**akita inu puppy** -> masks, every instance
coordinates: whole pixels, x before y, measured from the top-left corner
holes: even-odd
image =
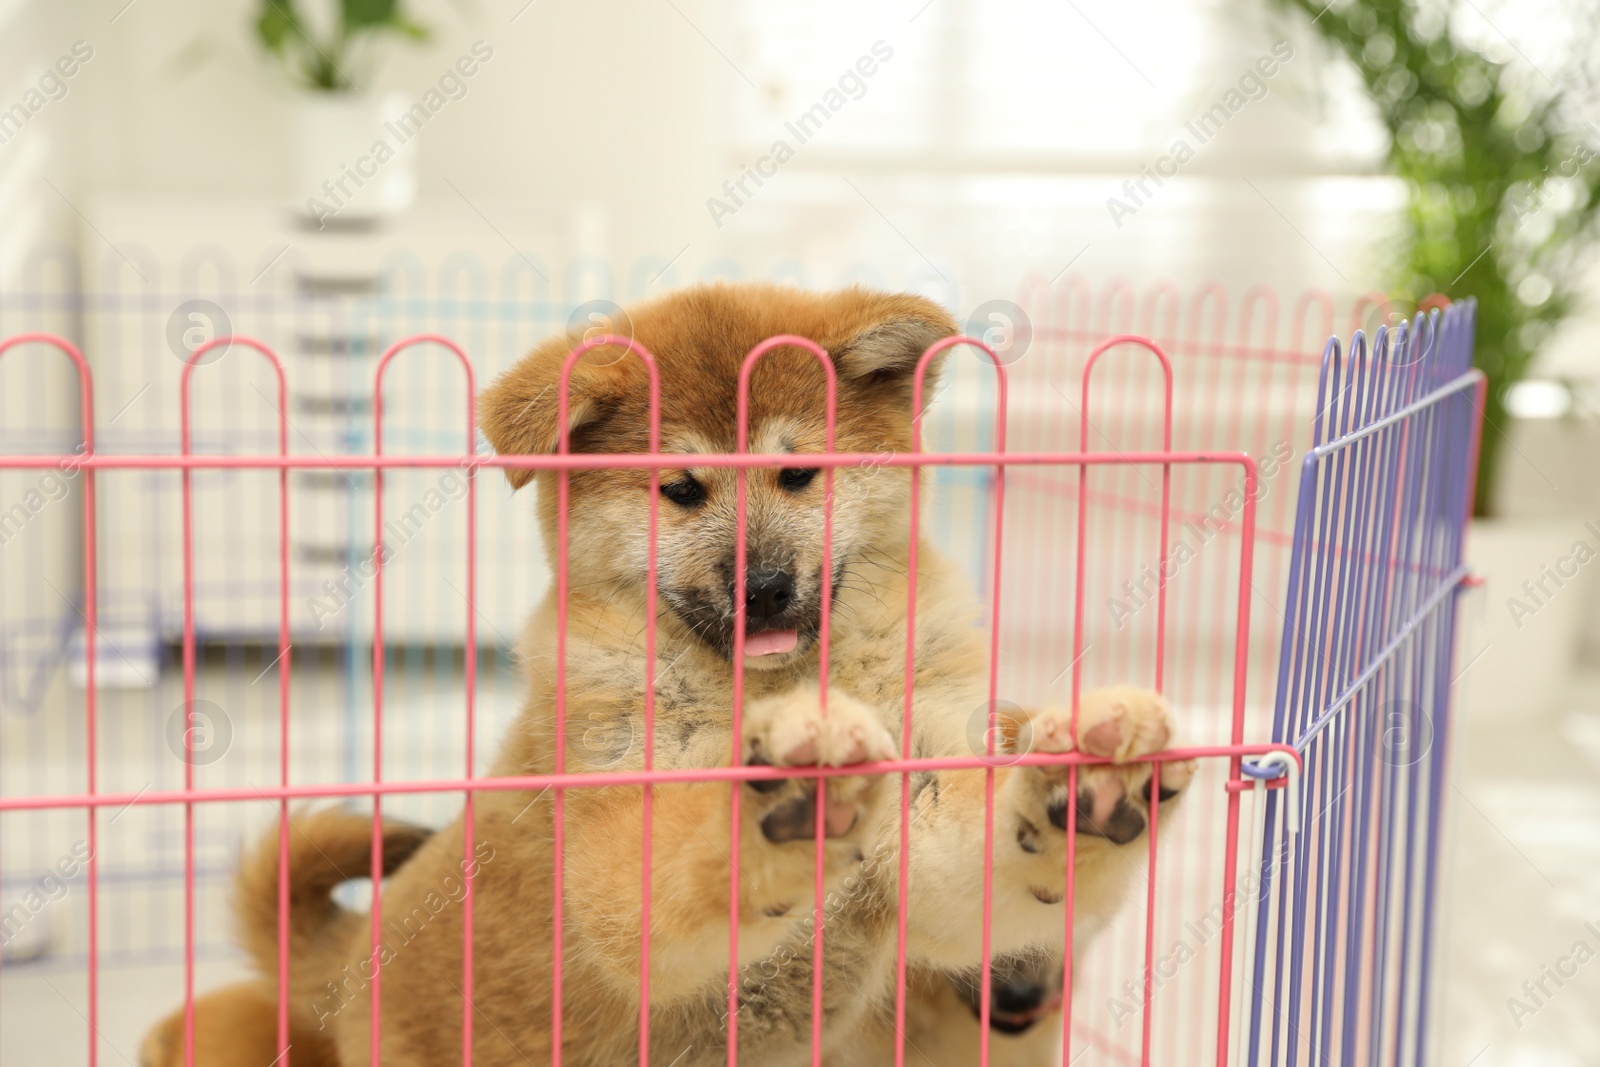
[[[633,333],[659,364],[662,450],[682,459],[660,475],[654,767],[707,769],[741,761],[783,768],[855,765],[901,755],[909,543],[919,539],[911,752],[918,757],[975,755],[968,726],[988,699],[988,641],[962,575],[909,525],[910,469],[864,465],[835,471],[830,569],[823,571],[824,478],[807,458],[825,450],[825,371],[811,353],[775,348],[754,369],[749,402],[750,451],[791,456],[782,467],[749,470],[742,736],[732,738],[736,472],[696,464],[696,455],[736,451],[737,380],[747,352],[774,334],[810,337],[827,351],[837,378],[836,451],[870,455],[910,449],[913,373],[927,347],[958,332],[952,316],[924,298],[851,289],[828,294],[746,284],[694,287],[631,309]],[[816,779],[657,785],[653,794],[650,942],[650,1062],[678,1067],[726,1062],[730,834],[739,833],[739,1061],[757,1066],[810,1062]],[[1192,762],[1167,763],[1152,801],[1149,762],[1127,762],[1165,748],[1174,733],[1171,709],[1156,693],[1120,687],[1081,698],[1078,748],[1112,762],[1080,768],[1077,797],[1067,797],[1065,766],[995,769],[993,850],[994,1063],[1053,1063],[1059,1025],[1032,1026],[1060,1000],[1067,828],[1076,830],[1075,946],[1106,924],[1139,876],[1150,804],[1173,802],[1194,773]],[[615,467],[570,473],[565,767],[572,772],[642,768],[649,472]],[[637,786],[565,790],[563,1064],[610,1067],[639,1061],[643,793]],[[480,1067],[546,1064],[552,1055],[552,794],[493,790],[476,795],[474,1061]],[[828,777],[825,788],[824,1062],[881,1065],[893,1056],[901,776],[894,774]],[[982,938],[984,770],[912,775],[907,935],[911,971],[907,1034],[918,1062],[975,1063]],[[386,821],[381,1039],[385,1067],[434,1067],[461,1059],[462,1021],[463,821],[433,833]],[[291,853],[290,982],[294,1064],[368,1064],[371,922],[329,900],[332,887],[369,869],[370,821],[327,810],[297,819]],[[274,1060],[278,845],[269,838],[244,862],[237,905],[261,981],[212,994],[196,1005],[202,1065],[265,1067]],[[575,454],[648,451],[648,378],[642,362],[618,347],[587,354],[571,373],[567,431]],[[502,455],[556,452],[561,364],[580,339],[566,334],[537,347],[482,396],[482,428]],[[553,771],[557,605],[552,593],[536,610],[520,643],[530,691],[491,771],[500,777]],[[1005,732],[1007,749],[1072,750],[1069,709],[1041,708]],[[536,481],[545,548],[554,569],[559,473],[509,470],[513,487]],[[151,1067],[181,1062],[181,1013],[165,1021],[145,1043]],[[817,683],[821,610],[832,597],[827,710]],[[742,794],[739,826],[730,825],[733,790]],[[597,724],[617,744],[593,745]]]

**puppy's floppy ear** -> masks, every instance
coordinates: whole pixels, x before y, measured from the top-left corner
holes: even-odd
[[[891,386],[908,391],[917,366],[926,349],[938,341],[959,332],[957,324],[949,314],[933,302],[917,296],[873,296],[861,310],[866,322],[833,351],[834,360],[841,379],[869,386]],[[941,359],[936,359],[927,372],[925,383],[931,386]]]
[[[582,342],[579,338],[561,337],[545,342],[496,380],[479,398],[479,419],[482,430],[498,454],[506,455],[554,454],[560,445],[559,395],[562,364],[572,349]],[[625,351],[607,347],[592,350],[572,368],[568,386],[568,428],[572,451],[581,451],[580,431],[591,430],[616,410],[629,391],[629,376],[622,364],[632,363]],[[508,468],[504,471],[514,490],[533,480],[535,470]]]

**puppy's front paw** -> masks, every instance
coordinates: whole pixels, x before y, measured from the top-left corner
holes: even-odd
[[[1173,801],[1191,781],[1197,765],[1191,760],[1164,762],[1159,773],[1158,796],[1151,797],[1152,762],[1127,762],[1163,751],[1175,733],[1173,713],[1167,701],[1157,693],[1129,686],[1093,691],[1080,700],[1077,747],[1073,745],[1070,709],[1052,708],[1033,713],[1017,736],[1016,750],[1055,753],[1077,751],[1114,761],[1109,765],[1079,767],[1076,796],[1072,804],[1074,829],[1081,835],[1099,836],[1119,845],[1132,842],[1146,831],[1151,804]],[[1036,768],[1048,785],[1047,815],[1057,829],[1067,829],[1067,765]]]
[[[751,703],[744,716],[744,762],[778,767],[845,766],[895,758],[896,744],[873,709],[845,693],[830,688],[824,716],[818,688],[813,685]],[[757,818],[764,838],[773,843],[813,839],[816,831],[816,779],[753,781],[748,786],[755,795],[751,815]],[[827,838],[860,838],[883,799],[882,775],[833,777],[825,780],[824,833]]]

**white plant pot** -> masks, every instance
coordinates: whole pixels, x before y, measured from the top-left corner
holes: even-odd
[[[1466,553],[1474,572],[1485,580],[1483,588],[1463,601],[1462,638],[1456,659],[1458,701],[1463,700],[1468,719],[1486,725],[1511,725],[1557,714],[1575,673],[1584,619],[1600,569],[1600,524],[1576,519],[1518,519],[1475,520],[1469,534]]]
[[[376,98],[352,93],[307,94],[296,101],[292,118],[292,180],[296,206],[323,229],[330,225],[366,223],[402,212],[415,198],[417,187],[416,139],[406,136],[399,120],[408,103],[399,93]]]

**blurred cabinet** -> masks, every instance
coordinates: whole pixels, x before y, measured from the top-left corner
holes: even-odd
[[[418,333],[440,333],[467,351],[478,390],[541,338],[562,329],[576,302],[610,294],[599,225],[469,204],[421,206],[383,227],[318,230],[280,202],[114,198],[93,206],[85,260],[85,334],[95,375],[101,451],[127,453],[180,452],[181,379],[187,356],[200,342],[227,335],[257,338],[282,361],[282,390],[270,361],[241,344],[207,353],[192,373],[190,408],[194,452],[231,455],[276,453],[282,417],[290,454],[327,457],[373,453],[374,379],[380,356],[396,340]],[[279,616],[279,473],[273,470],[198,470],[192,475],[196,629],[203,641],[275,642]],[[299,470],[287,477],[291,624],[295,641],[366,642],[373,632],[375,514],[372,471]],[[386,642],[461,645],[468,613],[466,478],[460,470],[438,468],[385,474],[384,634]],[[127,471],[101,476],[102,625],[125,656],[181,636],[183,623],[183,477],[175,472]],[[548,581],[530,491],[513,498],[499,471],[478,476],[479,567],[476,638],[483,644],[509,644]],[[385,375],[383,446],[386,453],[462,455],[489,450],[480,437],[469,440],[467,376],[447,348],[427,343],[396,356]]]

